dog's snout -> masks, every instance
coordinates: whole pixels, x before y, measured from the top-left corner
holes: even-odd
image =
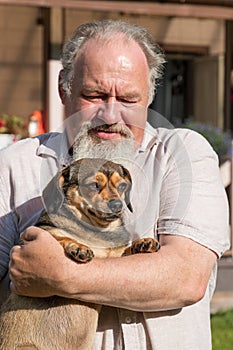
[[[111,210],[112,212],[117,213],[121,212],[121,211],[123,207],[123,205],[121,201],[119,200],[113,199],[108,202],[108,206]]]

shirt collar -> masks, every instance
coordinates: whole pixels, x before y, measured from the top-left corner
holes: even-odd
[[[40,144],[37,150],[37,155],[40,156],[48,156],[52,157],[56,159],[60,165],[68,165],[70,161],[71,157],[69,150],[67,139],[65,133],[58,133],[53,132],[42,135],[38,137]]]

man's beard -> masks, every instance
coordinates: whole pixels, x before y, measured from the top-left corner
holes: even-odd
[[[76,160],[84,158],[101,158],[110,160],[115,161],[123,161],[132,160],[135,155],[135,145],[133,133],[131,131],[127,126],[118,124],[109,125],[95,125],[92,121],[88,121],[83,123],[81,128],[74,141],[73,148],[73,159]],[[93,131],[98,128],[98,131],[106,131],[117,132],[121,134],[121,139],[113,140],[104,140],[96,137]]]

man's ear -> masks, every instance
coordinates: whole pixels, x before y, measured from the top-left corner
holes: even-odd
[[[66,94],[62,86],[62,79],[63,69],[59,72],[58,85],[58,90],[61,101],[63,105],[65,104]]]

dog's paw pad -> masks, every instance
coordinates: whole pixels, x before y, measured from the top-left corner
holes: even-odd
[[[78,247],[74,249],[71,249],[69,252],[69,253],[72,258],[76,261],[81,262],[88,262],[92,260],[94,256],[94,254],[92,250],[87,248],[88,249]]]
[[[160,245],[158,241],[152,238],[143,238],[145,239],[140,239],[134,242],[131,249],[133,254],[142,253],[149,253],[156,252],[160,249]]]

